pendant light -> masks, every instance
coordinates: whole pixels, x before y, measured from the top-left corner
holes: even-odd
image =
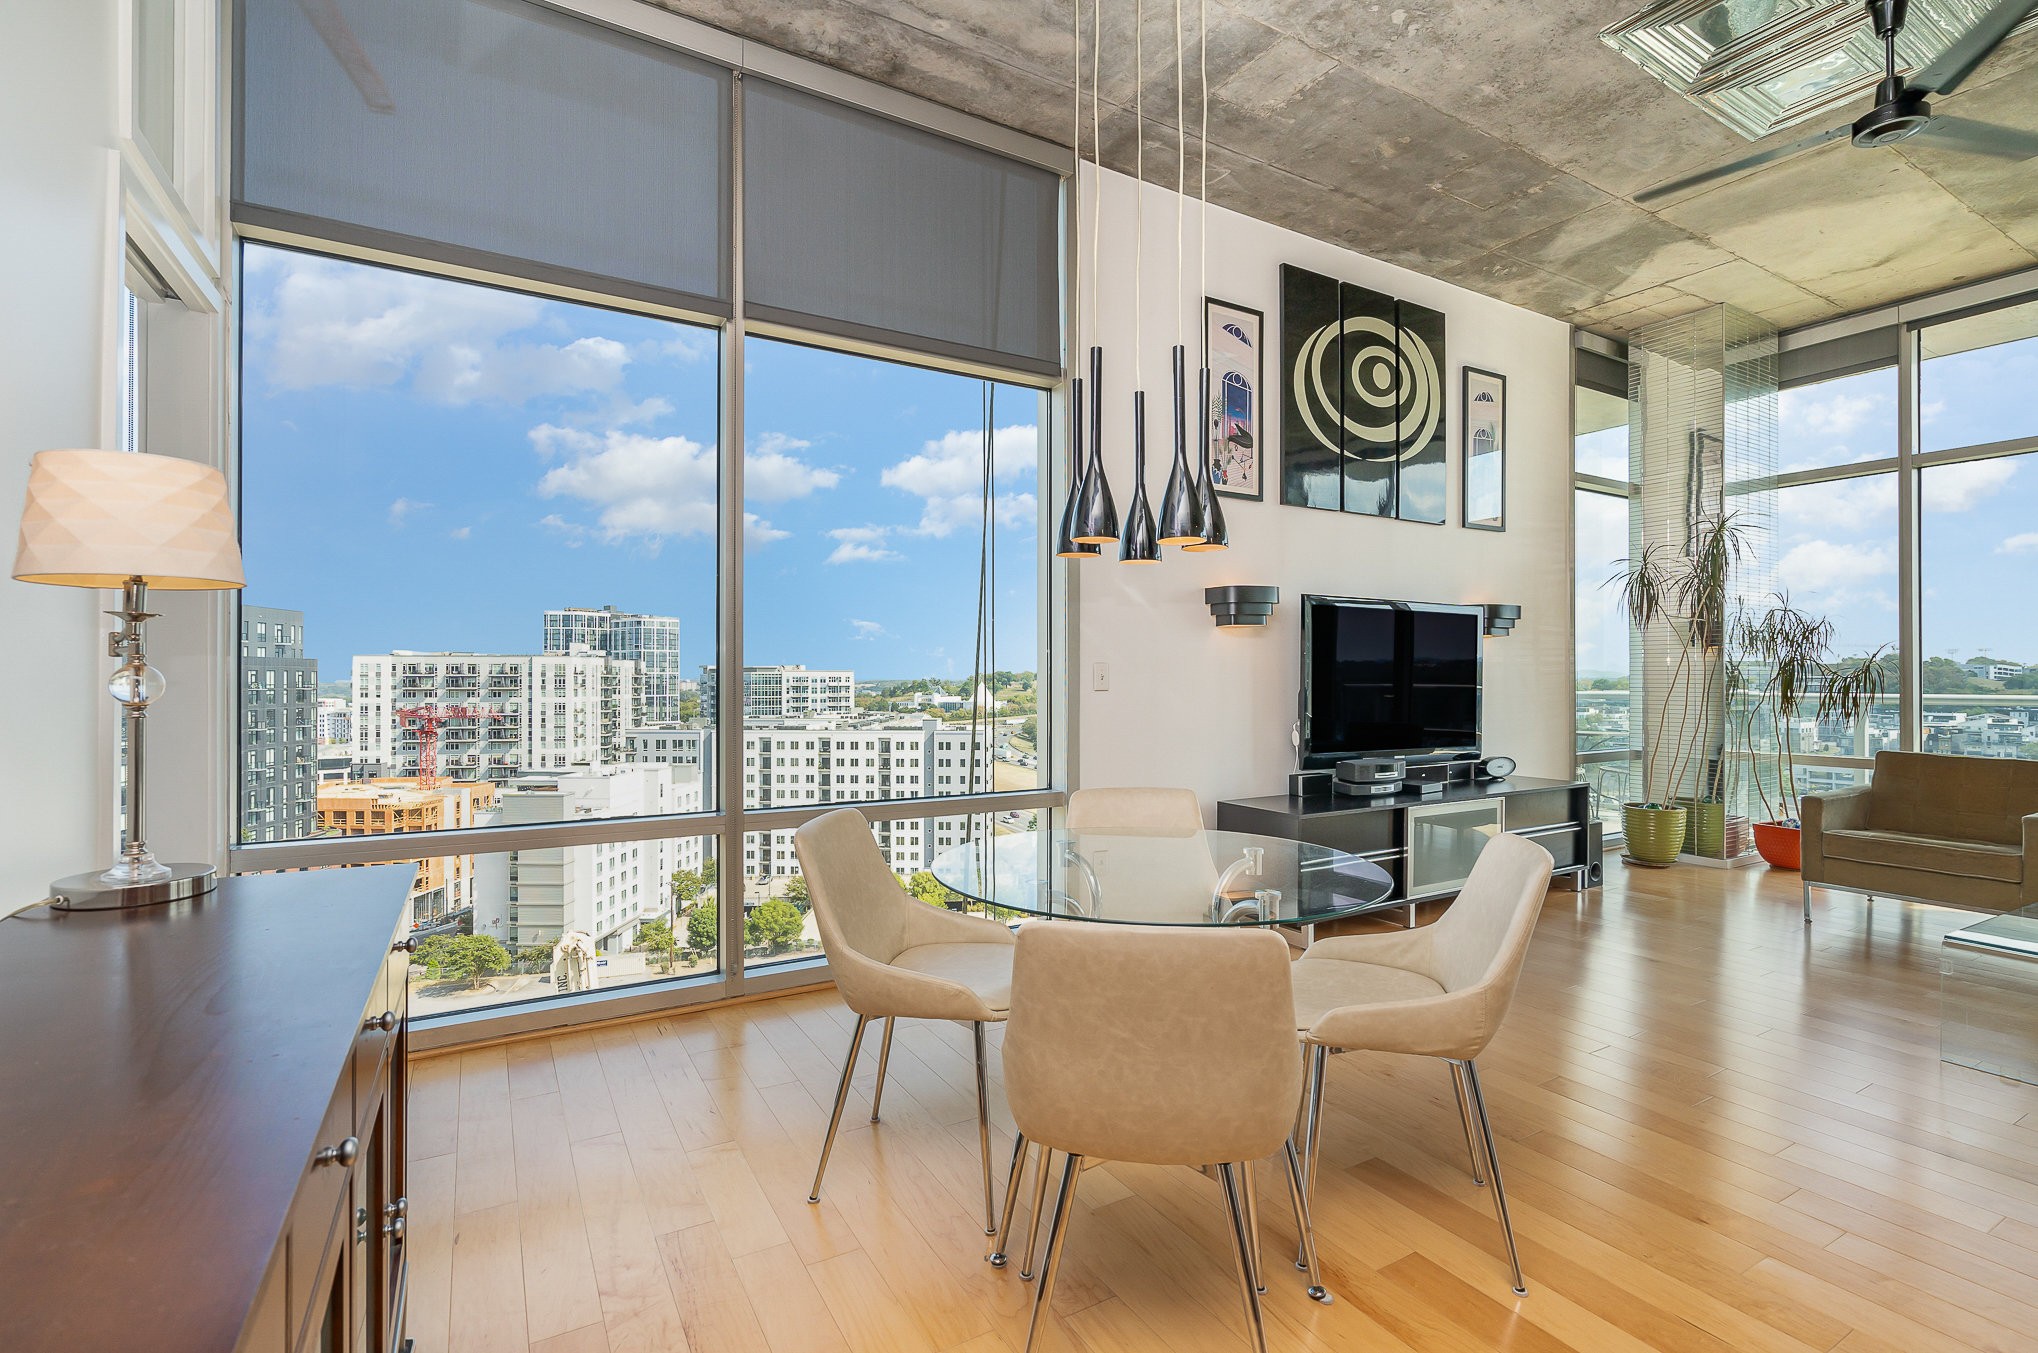
[[[1076,503],[1069,543],[1090,546],[1089,557],[1102,553],[1097,547],[1118,541],[1119,519],[1104,466],[1102,448],[1102,347],[1094,344],[1090,348],[1088,464],[1071,486],[1072,502]],[[1100,255],[1102,191],[1099,82],[1101,54],[1101,10],[1093,2],[1091,48],[1092,193],[1093,201],[1090,261],[1092,271]],[[1076,95],[1075,137],[1077,179],[1080,183],[1081,143],[1081,65],[1080,0],[1077,0],[1073,70]],[[1087,329],[1094,338],[1097,331],[1096,310],[1097,282],[1092,275],[1089,293],[1090,314]],[[1078,267],[1078,298],[1082,293],[1080,226],[1075,233],[1075,251]],[[1077,418],[1081,417],[1078,397]]]
[[[1183,286],[1183,226],[1186,180],[1185,68],[1183,62],[1183,23],[1182,0],[1175,0],[1175,62],[1177,94],[1177,169],[1175,203],[1176,219],[1174,269],[1175,316],[1175,344],[1172,350],[1172,407],[1174,423],[1173,457],[1163,499],[1159,530],[1160,544],[1182,546],[1202,543],[1204,527],[1195,482],[1186,456],[1186,388],[1182,290]]]
[[[1071,380],[1070,409],[1070,486],[1057,537],[1056,557],[1072,559],[1095,558],[1101,553],[1097,544],[1078,541],[1074,537],[1080,521],[1087,473],[1084,451],[1084,382],[1079,374]],[[1073,24],[1072,69],[1074,84],[1073,144],[1078,174],[1071,182],[1078,182],[1081,156],[1081,0],[1076,0],[1072,5]],[[1080,244],[1078,239],[1072,264],[1076,271],[1077,295],[1081,295]]]
[[[1212,426],[1220,411],[1212,402],[1212,374],[1208,366],[1206,340],[1206,362],[1201,368],[1199,382],[1199,473],[1194,492],[1201,513],[1201,541],[1183,545],[1184,552],[1216,552],[1229,548],[1228,526],[1214,484],[1211,454]],[[1208,82],[1207,0],[1199,0],[1199,97],[1200,117],[1199,140],[1199,293],[1207,297]]]
[[[1135,489],[1120,541],[1120,562],[1146,564],[1158,562],[1160,556],[1154,520],[1147,498],[1145,480],[1145,393],[1143,389],[1143,156],[1144,134],[1143,107],[1143,0],[1135,0],[1135,112],[1136,134],[1135,169],[1134,372],[1134,449]]]

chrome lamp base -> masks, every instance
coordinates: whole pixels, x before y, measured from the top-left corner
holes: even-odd
[[[159,867],[165,871],[160,876],[129,882],[115,882],[116,870],[87,872],[60,879],[51,884],[52,906],[59,910],[90,911],[145,907],[196,898],[212,891],[218,882],[215,868],[202,863],[179,863]]]

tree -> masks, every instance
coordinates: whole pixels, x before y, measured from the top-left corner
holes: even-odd
[[[1923,660],[1921,674],[1923,692],[1929,694],[1977,694],[1987,692],[1989,687],[1971,678],[1955,660],[1943,657],[1934,657]]]
[[[950,909],[961,900],[960,896],[945,886],[929,871],[921,870],[912,874],[906,885],[907,891],[913,896],[930,905]]]
[[[633,948],[644,951],[659,963],[661,972],[670,973],[676,959],[678,944],[670,921],[664,918],[655,918],[640,923],[637,928]]]
[[[697,958],[712,958],[717,954],[719,941],[717,907],[712,898],[693,907],[687,912],[686,927],[686,948]]]
[[[811,906],[808,882],[803,875],[793,875],[786,882],[782,896],[803,912]]]
[[[506,972],[512,959],[509,953],[492,935],[433,936],[421,943],[412,961],[424,967],[431,978],[476,984],[489,977]]]
[[[770,954],[783,953],[797,946],[803,937],[804,918],[798,909],[785,899],[768,899],[750,912],[745,921],[745,942],[754,947],[765,947]]]
[[[710,884],[700,870],[679,870],[672,875],[671,884],[674,901],[682,907],[692,904]]]

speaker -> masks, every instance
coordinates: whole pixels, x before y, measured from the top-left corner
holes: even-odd
[[[1580,876],[1580,890],[1601,886],[1604,881],[1604,849],[1603,845],[1604,823],[1597,819],[1588,822],[1586,831],[1587,841],[1583,872]]]

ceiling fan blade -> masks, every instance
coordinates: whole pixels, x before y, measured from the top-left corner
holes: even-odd
[[[1849,135],[1852,130],[1851,125],[1844,125],[1819,134],[1748,156],[1726,165],[1706,170],[1638,193],[1632,200],[1641,206],[1680,194],[1690,189],[1721,179],[1737,175],[1760,166],[1781,160]]]
[[[1906,84],[1911,89],[1943,96],[1952,94],[2033,10],[2035,0],[1997,0],[1987,13],[1934,60],[1907,79]]]
[[[1934,117],[1920,135],[1933,143],[1960,150],[2003,158],[2021,160],[2038,157],[2038,133],[1950,116]]]

